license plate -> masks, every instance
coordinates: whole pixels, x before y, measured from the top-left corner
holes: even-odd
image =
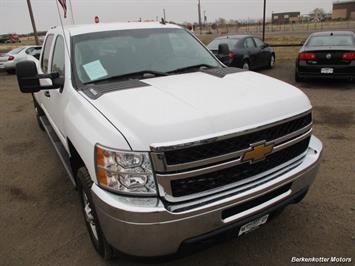
[[[332,68],[322,68],[321,70],[321,74],[333,74],[334,73],[334,69]]]
[[[240,236],[247,233],[252,231],[258,228],[262,225],[266,223],[268,219],[269,215],[266,215],[262,217],[255,220],[244,225],[240,228],[238,236]]]

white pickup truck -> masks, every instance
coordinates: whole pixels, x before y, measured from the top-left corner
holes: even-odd
[[[235,238],[260,226],[288,205],[302,201],[317,174],[323,144],[312,133],[312,107],[309,100],[299,89],[278,80],[249,71],[224,66],[194,35],[179,26],[161,23],[115,23],[51,28],[47,34],[38,67],[34,62],[22,62],[17,65],[17,76],[21,92],[32,93],[39,126],[47,132],[66,169],[71,180],[79,192],[86,224],[95,249],[106,259],[120,253],[143,257],[163,256],[193,250],[222,239]]]

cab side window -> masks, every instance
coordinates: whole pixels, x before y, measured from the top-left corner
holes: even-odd
[[[65,73],[65,49],[64,40],[62,36],[60,34],[56,39],[54,48],[53,53],[51,69],[51,72],[58,72],[60,77],[63,78]]]
[[[49,62],[50,52],[53,40],[54,35],[48,35],[45,42],[43,54],[41,62],[41,68],[43,72],[44,73],[48,73],[49,67]]]

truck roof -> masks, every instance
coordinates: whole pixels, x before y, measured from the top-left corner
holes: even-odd
[[[96,32],[100,32],[118,30],[146,29],[157,28],[181,28],[180,26],[173,24],[162,24],[158,22],[121,22],[119,23],[102,23],[92,24],[70,25],[65,25],[63,29],[72,36]],[[62,26],[55,26],[48,31],[51,32],[62,31]]]

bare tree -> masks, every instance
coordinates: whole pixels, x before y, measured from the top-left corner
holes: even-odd
[[[310,14],[311,20],[314,22],[319,22],[323,21],[325,17],[325,13],[324,9],[320,8],[315,8]]]

